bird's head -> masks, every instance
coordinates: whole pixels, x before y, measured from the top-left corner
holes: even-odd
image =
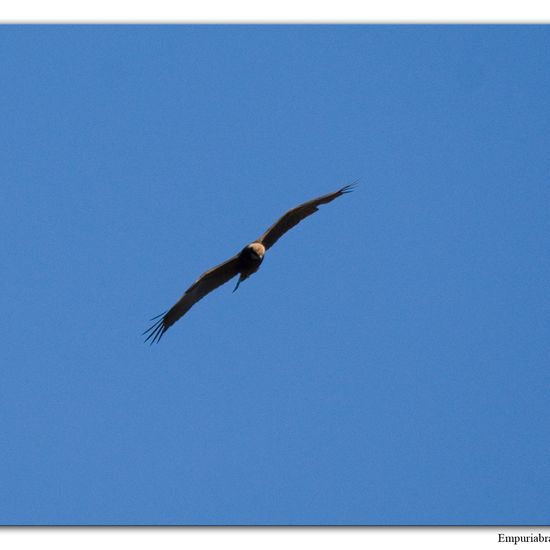
[[[253,242],[246,247],[251,250],[258,258],[262,259],[265,253],[265,248],[262,244],[257,242]]]

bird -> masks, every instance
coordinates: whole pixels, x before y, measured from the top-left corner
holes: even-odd
[[[356,187],[357,181],[341,188],[335,192],[329,193],[303,203],[289,210],[264,232],[259,238],[247,245],[238,253],[229,259],[205,272],[190,286],[176,303],[169,309],[150,320],[156,322],[141,334],[146,336],[145,342],[150,340],[150,344],[160,341],[165,332],[188,311],[196,303],[214,290],[239,274],[239,278],[233,291],[237,290],[240,284],[247,279],[259,269],[263,261],[266,251],[270,248],[288,231],[304,219],[317,211],[319,206],[330,202],[339,197],[352,191]]]

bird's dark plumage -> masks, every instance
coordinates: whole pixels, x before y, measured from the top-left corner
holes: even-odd
[[[263,234],[257,241],[261,243],[265,246],[266,250],[270,248],[281,236],[304,219],[318,210],[318,206],[331,202],[336,198],[353,190],[355,184],[350,184],[336,191],[306,202],[288,211]]]
[[[160,340],[165,332],[197,302],[209,293],[236,276],[240,275],[235,291],[241,282],[258,270],[263,259],[265,251],[275,244],[280,237],[305,218],[318,210],[318,206],[328,203],[340,196],[353,190],[354,184],[350,184],[336,191],[306,202],[288,211],[263,234],[259,239],[248,245],[238,254],[201,275],[172,308],[151,320],[159,319],[150,328],[143,333],[147,335],[146,342],[151,340],[151,344]]]
[[[239,273],[239,254],[202,274],[192,286],[188,288],[184,294],[172,308],[156,317],[150,320],[154,320],[162,316],[153,326],[143,333],[148,335],[145,341],[151,339],[151,343],[158,342],[166,330],[187,312],[194,304],[216,288],[227,282]]]

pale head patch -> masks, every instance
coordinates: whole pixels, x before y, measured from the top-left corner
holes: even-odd
[[[248,244],[248,248],[253,249],[258,255],[261,259],[264,256],[265,252],[265,247],[260,243],[254,242],[249,245]]]

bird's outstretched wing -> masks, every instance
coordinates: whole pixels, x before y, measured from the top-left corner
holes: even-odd
[[[265,232],[257,241],[261,243],[265,246],[266,250],[275,244],[280,237],[305,218],[318,210],[318,206],[330,202],[336,198],[353,190],[355,183],[341,188],[335,192],[327,194],[299,205],[288,211]]]
[[[172,308],[151,320],[159,319],[152,326],[143,333],[148,335],[145,341],[151,340],[151,344],[160,341],[165,331],[185,314],[193,305],[209,293],[228,281],[239,273],[239,254],[217,266],[202,274],[193,285],[188,288],[184,294]]]

